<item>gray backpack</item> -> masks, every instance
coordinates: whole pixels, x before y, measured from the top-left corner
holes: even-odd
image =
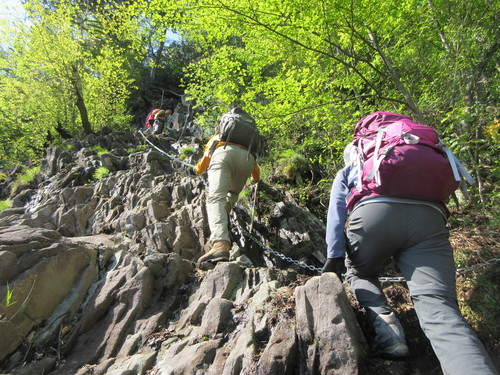
[[[229,142],[241,145],[248,149],[249,153],[256,155],[261,145],[261,138],[254,119],[249,115],[245,113],[227,113],[222,116],[216,129],[216,133],[221,135],[220,136],[221,141]]]

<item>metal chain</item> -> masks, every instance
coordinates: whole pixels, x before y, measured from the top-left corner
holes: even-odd
[[[380,282],[384,282],[401,283],[406,282],[406,279],[403,277],[379,277],[378,280]]]
[[[172,160],[179,163],[192,169],[194,168],[194,166],[190,164],[180,160],[162,150],[148,140],[141,130],[137,131],[139,132],[146,142],[150,144],[150,145],[158,151],[166,156]]]
[[[302,268],[321,273],[322,269],[293,259],[272,249],[256,238],[248,231],[239,225],[238,226],[239,231],[245,235],[263,249],[276,257]],[[461,275],[490,265],[495,263],[500,262],[500,258],[493,258],[484,263],[480,263],[467,268],[460,268],[456,270],[456,276]],[[147,139],[140,129],[139,132],[146,141],[154,148],[174,161],[191,168],[195,167],[188,163],[182,161],[168,154],[156,146]],[[377,278],[381,282],[390,282],[397,283],[406,282],[405,277],[395,277],[385,276]],[[239,223],[236,219],[235,223]]]
[[[321,269],[316,267],[293,259],[270,248],[248,232],[245,228],[239,227],[240,231],[249,238],[256,243],[262,248],[269,253],[283,260],[293,264],[299,267],[303,268],[320,273]]]
[[[251,234],[246,230],[240,226],[239,230],[250,239],[256,243],[266,251],[271,254],[283,260],[293,264],[299,267],[314,271],[321,273],[322,269],[298,261],[284,255],[270,248],[263,243]],[[477,264],[467,268],[461,268],[456,270],[456,276],[461,275],[487,266],[495,263],[500,262],[500,259],[496,258],[495,259],[491,259],[485,263]],[[379,282],[386,282],[399,283],[406,282],[406,278],[397,276],[395,277],[386,276],[377,278]]]

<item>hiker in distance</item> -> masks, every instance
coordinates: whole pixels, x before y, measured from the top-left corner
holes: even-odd
[[[385,112],[376,112],[359,121],[356,127],[354,141],[348,145],[344,151],[345,167],[337,173],[332,186],[327,218],[327,260],[321,272],[335,272],[339,277],[346,270],[345,278],[361,306],[365,308],[375,332],[372,354],[391,359],[405,358],[409,353],[403,330],[394,312],[388,304],[378,279],[383,266],[392,257],[406,280],[421,327],[429,340],[445,374],[455,375],[482,374],[497,374],[493,363],[482,344],[462,317],[457,303],[454,261],[446,221],[449,214],[443,199],[458,186],[451,181],[448,187],[437,186],[446,184],[445,177],[438,183],[439,176],[432,177],[433,173],[454,177],[449,158],[430,147],[418,143],[426,143],[426,132],[433,128],[417,125],[417,135],[412,134],[412,129],[404,127],[413,124],[409,117]],[[403,180],[394,175],[396,187],[384,186],[384,181],[390,185],[390,169],[386,169],[383,158],[395,161],[394,154],[412,159],[412,149],[416,168],[411,167],[412,160],[401,170],[410,172]],[[383,141],[370,142],[369,132],[362,132],[368,128],[376,131],[372,141],[377,138],[377,134],[390,133],[388,124],[397,124],[407,129],[402,132],[400,127],[392,141],[400,138],[394,147],[398,152],[385,154]],[[375,161],[372,168],[371,160],[362,160],[361,149],[366,155],[375,150]],[[381,131],[376,130],[377,124],[385,128]],[[430,143],[439,143],[437,136]],[[397,187],[400,191],[390,192]]]
[[[150,132],[154,134],[162,134],[163,130],[166,123],[167,125],[170,118],[174,111],[174,108],[158,108],[152,110],[148,116],[146,120],[145,127],[145,132]]]
[[[199,263],[207,261],[214,262],[229,259],[230,244],[229,231],[229,214],[246,182],[251,175],[254,182],[258,182],[260,177],[260,170],[256,160],[256,153],[261,142],[255,122],[252,117],[240,107],[234,107],[220,119],[215,134],[208,142],[205,148],[203,157],[197,164],[194,169],[197,174],[202,174],[206,169],[208,174],[208,188],[206,204],[209,226],[211,234],[210,239],[212,245],[210,251],[199,259]]]

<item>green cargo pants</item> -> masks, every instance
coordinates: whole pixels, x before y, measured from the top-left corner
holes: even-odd
[[[252,172],[256,162],[254,157],[244,147],[229,145],[218,147],[213,154],[208,169],[208,183],[207,206],[207,212],[211,234],[210,240],[215,241],[224,240],[229,241],[228,218],[228,214],[226,207],[231,208],[237,203],[238,196]]]

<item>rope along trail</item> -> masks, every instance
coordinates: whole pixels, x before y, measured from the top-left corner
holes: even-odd
[[[237,225],[240,232],[246,237],[251,240],[259,246],[265,251],[272,255],[298,267],[319,273],[321,273],[321,268],[320,268],[295,260],[276,251],[266,245],[254,236],[248,231],[239,225]],[[456,270],[456,276],[460,275],[500,262],[499,258],[493,258],[484,263],[480,263],[467,268],[460,268]],[[155,149],[175,162],[179,163],[182,165],[193,169],[194,165],[185,162],[178,159],[162,150],[148,140],[140,129],[139,132],[146,142],[152,146]],[[395,277],[385,276],[377,278],[381,282],[406,282],[405,277]],[[239,223],[236,219],[235,223]]]

